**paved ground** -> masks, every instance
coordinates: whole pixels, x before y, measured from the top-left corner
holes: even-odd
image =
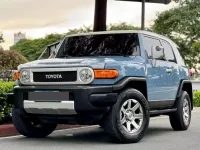
[[[25,138],[21,136],[5,138],[0,138],[0,149],[3,150],[65,150],[63,149],[72,150],[70,149],[77,150],[111,150],[155,150],[200,150],[200,109],[195,109],[193,113],[191,126],[188,131],[178,132],[173,131],[170,125],[167,117],[152,118],[150,122],[149,128],[143,140],[136,144],[119,144],[113,143],[111,139],[104,134],[103,130],[96,126],[88,127],[87,128],[73,129],[61,131],[57,131],[48,137],[44,139],[33,139]]]

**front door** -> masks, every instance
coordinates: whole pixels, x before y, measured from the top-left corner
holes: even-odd
[[[170,88],[168,85],[168,80],[171,80],[171,74],[168,74],[166,71],[167,67],[166,65],[166,61],[162,60],[156,60],[156,66],[153,66],[152,58],[151,56],[151,52],[152,46],[162,46],[160,39],[158,39],[154,37],[147,36],[143,36],[143,41],[144,47],[147,52],[148,56],[148,62],[146,66],[147,70],[147,81],[148,93],[148,97],[149,101],[157,102],[159,101],[163,101],[169,99],[170,97],[168,92]]]
[[[177,88],[179,85],[180,84],[176,81],[179,81],[179,69],[176,58],[175,57],[173,50],[171,46],[167,41],[163,40],[162,41],[162,46],[164,47],[164,51],[165,57],[167,61],[166,61],[165,65],[167,76],[167,90],[169,95],[167,96],[169,96],[168,100],[175,100],[177,92]]]

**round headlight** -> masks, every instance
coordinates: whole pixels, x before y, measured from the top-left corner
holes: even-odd
[[[25,83],[29,81],[30,77],[29,72],[25,70],[23,71],[21,71],[20,76],[21,81]]]
[[[92,71],[89,69],[84,69],[79,72],[80,80],[85,83],[89,83],[92,82],[92,81],[94,77],[92,76],[94,76]]]

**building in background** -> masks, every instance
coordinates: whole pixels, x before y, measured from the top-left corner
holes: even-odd
[[[14,44],[18,43],[20,40],[26,39],[26,34],[25,33],[17,32],[19,33],[15,33],[14,36]]]

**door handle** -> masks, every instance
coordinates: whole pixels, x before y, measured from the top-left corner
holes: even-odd
[[[172,71],[172,69],[167,68],[166,71],[167,73],[171,73]]]

